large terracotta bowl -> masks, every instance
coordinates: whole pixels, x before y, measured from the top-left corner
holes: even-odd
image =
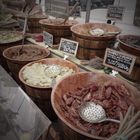
[[[93,82],[102,85],[109,80],[114,81],[114,80],[120,83],[121,84],[125,85],[129,93],[130,98],[133,102],[138,110],[140,109],[140,93],[136,88],[125,82],[117,78],[104,74],[94,73],[88,72],[84,72],[82,73],[78,73],[65,78],[55,85],[55,86],[52,91],[51,98],[51,102],[54,110],[60,120],[62,127],[63,130],[65,135],[71,139],[69,140],[107,140],[107,138],[103,137],[96,136],[86,132],[83,130],[79,129],[74,125],[73,124],[74,120],[73,122],[70,120],[70,115],[68,118],[64,113],[64,109],[62,109],[62,105],[64,105],[64,97],[62,100],[62,96],[68,92],[70,93],[68,94],[73,94],[73,90],[74,91],[80,88],[84,87],[89,84]],[[70,109],[69,111],[67,115],[70,113]]]
[[[53,44],[59,44],[61,39],[61,38],[65,38],[70,39],[72,38],[72,33],[70,29],[72,26],[78,23],[76,20],[67,20],[65,24],[64,21],[64,19],[56,18],[58,19],[43,19],[39,21],[40,25],[42,26],[43,30],[53,35]]]
[[[42,33],[43,31],[40,24],[39,25],[39,20],[49,18],[47,17],[49,16],[40,14],[36,14],[34,15],[29,15],[28,20],[28,31],[26,32],[33,33]],[[23,13],[19,13],[13,16],[18,20],[20,21],[18,22],[23,22],[25,20],[25,16],[27,16]]]
[[[119,35],[118,38],[119,44],[118,48],[119,46],[120,51],[128,54],[133,55],[136,57],[136,61],[134,65],[133,69],[130,75],[128,75],[121,73],[120,74],[126,78],[132,81],[140,83],[140,36],[136,35]],[[135,41],[136,40],[138,41]]]
[[[26,45],[19,45],[13,46],[4,50],[3,52],[3,56],[5,59],[7,63],[9,69],[12,74],[13,78],[20,84],[19,78],[18,75],[20,69],[25,65],[30,62],[36,61],[44,58],[49,57],[50,53],[50,51],[49,50],[38,45],[28,44],[24,44]],[[23,49],[21,53],[19,55],[19,52],[22,47],[23,47]]]
[[[105,53],[106,48],[109,47],[113,47],[113,46],[115,42],[116,36],[122,31],[116,26],[103,23],[86,23],[84,24],[80,24],[74,25],[71,27],[72,35],[73,39],[78,42],[79,42],[79,45],[77,53],[77,58],[82,59],[91,59],[95,57],[96,56],[103,58]],[[101,29],[106,33],[100,36],[90,34],[90,30],[93,29],[98,29],[96,28]],[[112,33],[114,34],[109,34],[108,32]]]
[[[45,59],[44,59],[37,61],[26,64],[19,72],[19,78],[21,81],[25,86],[26,91],[27,93],[35,102],[49,118],[51,120],[57,119],[56,118],[56,117],[53,111],[51,104],[51,98],[50,100],[52,88],[51,86],[46,87],[36,86],[29,84],[24,80],[23,75],[23,70],[27,67],[33,65],[35,63],[39,63],[51,65],[59,65],[65,67],[67,67],[74,70],[76,74],[79,70],[78,66],[73,63],[69,61],[58,58],[47,58]]]
[[[2,56],[4,50],[13,46],[21,44],[23,37],[22,33],[17,31],[0,31],[0,63],[8,72],[9,70],[9,69],[6,62],[5,58],[3,56],[3,54]]]

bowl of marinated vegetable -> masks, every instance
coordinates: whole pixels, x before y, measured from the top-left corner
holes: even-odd
[[[84,140],[86,139],[91,140],[95,139],[100,140],[107,140],[118,131],[119,127],[120,124],[118,123],[106,121],[105,122],[91,123],[84,120],[79,113],[79,110],[84,103],[88,102],[92,102],[98,105],[102,106],[102,107],[105,111],[107,117],[113,119],[120,120],[120,112],[124,118],[129,106],[133,105],[134,106],[136,110],[140,110],[140,93],[136,88],[124,81],[112,76],[106,74],[90,72],[83,72],[81,73],[77,73],[73,75],[67,77],[62,80],[56,84],[52,91],[51,97],[51,101],[53,108],[59,119],[60,120],[63,131],[66,136],[70,140],[76,139],[77,140]]]
[[[58,58],[48,58],[44,59],[40,59],[42,60],[32,62],[27,64],[23,67],[22,68],[19,73],[19,77],[21,81],[25,86],[27,94],[32,98],[35,102],[51,120],[56,117],[55,116],[52,109],[51,104],[50,98],[52,89],[55,84],[63,78],[73,74],[79,72],[79,69],[77,65],[67,60],[65,60]]]

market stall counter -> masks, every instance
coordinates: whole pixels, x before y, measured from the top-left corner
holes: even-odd
[[[85,71],[101,73],[105,73],[113,75],[113,74],[117,77],[129,83],[134,86],[139,90],[140,90],[140,83],[138,82],[134,82],[130,80],[125,78],[118,73],[118,72],[115,74],[116,73],[111,73],[113,72],[110,68],[106,67],[103,64],[102,66],[103,62],[103,59],[102,59],[98,57],[94,57],[96,58],[89,60],[91,61],[87,60],[81,60],[72,55],[68,55],[66,54],[62,51],[59,50],[59,45],[53,45],[52,47],[48,47],[48,45],[47,45],[43,42],[38,42],[32,37],[28,38],[27,37],[27,41],[29,41],[29,42],[43,47],[48,48],[49,51],[50,49],[51,55],[50,57],[57,58],[64,58],[64,60],[66,55],[67,55],[67,58],[66,59],[74,63],[79,67],[81,71]],[[115,70],[114,72],[116,72]]]
[[[51,124],[50,120],[46,117],[32,101],[26,94],[16,83],[2,67],[0,65],[0,140],[43,140],[43,138],[40,139],[40,137],[44,136],[46,133],[48,129]]]

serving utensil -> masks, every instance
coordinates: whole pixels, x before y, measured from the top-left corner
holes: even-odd
[[[102,106],[98,104],[96,104],[93,102],[86,102],[82,104],[79,109],[79,114],[82,119],[87,122],[92,123],[100,123],[105,121],[109,121],[117,123],[121,123],[119,122],[121,121],[109,118],[106,117],[106,113]]]
[[[45,69],[45,74],[50,77],[55,77],[60,74],[61,70],[60,70],[59,66],[55,65],[49,65],[51,66],[47,66]]]
[[[23,50],[23,46],[25,41],[26,29],[27,29],[28,17],[30,13],[34,7],[35,6],[33,6],[28,9],[30,10],[27,10],[27,14],[25,16],[24,24],[23,33],[22,46],[19,51],[19,54],[22,54]],[[27,5],[26,5],[23,11],[23,13],[26,9]]]
[[[56,79],[54,79],[58,76],[56,75],[59,75],[61,72],[60,68],[56,65],[52,65],[47,67],[46,66],[44,73],[45,71],[46,76],[47,76],[51,77],[52,81],[51,86],[52,88],[56,83]]]

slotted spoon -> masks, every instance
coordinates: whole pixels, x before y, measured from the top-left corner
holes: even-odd
[[[118,120],[113,119],[109,118],[106,117],[106,113],[102,106],[98,104],[96,104],[93,102],[86,102],[82,104],[79,109],[79,114],[82,119],[87,122],[92,123],[100,123],[106,121],[111,121],[116,123],[120,123],[120,121]]]

